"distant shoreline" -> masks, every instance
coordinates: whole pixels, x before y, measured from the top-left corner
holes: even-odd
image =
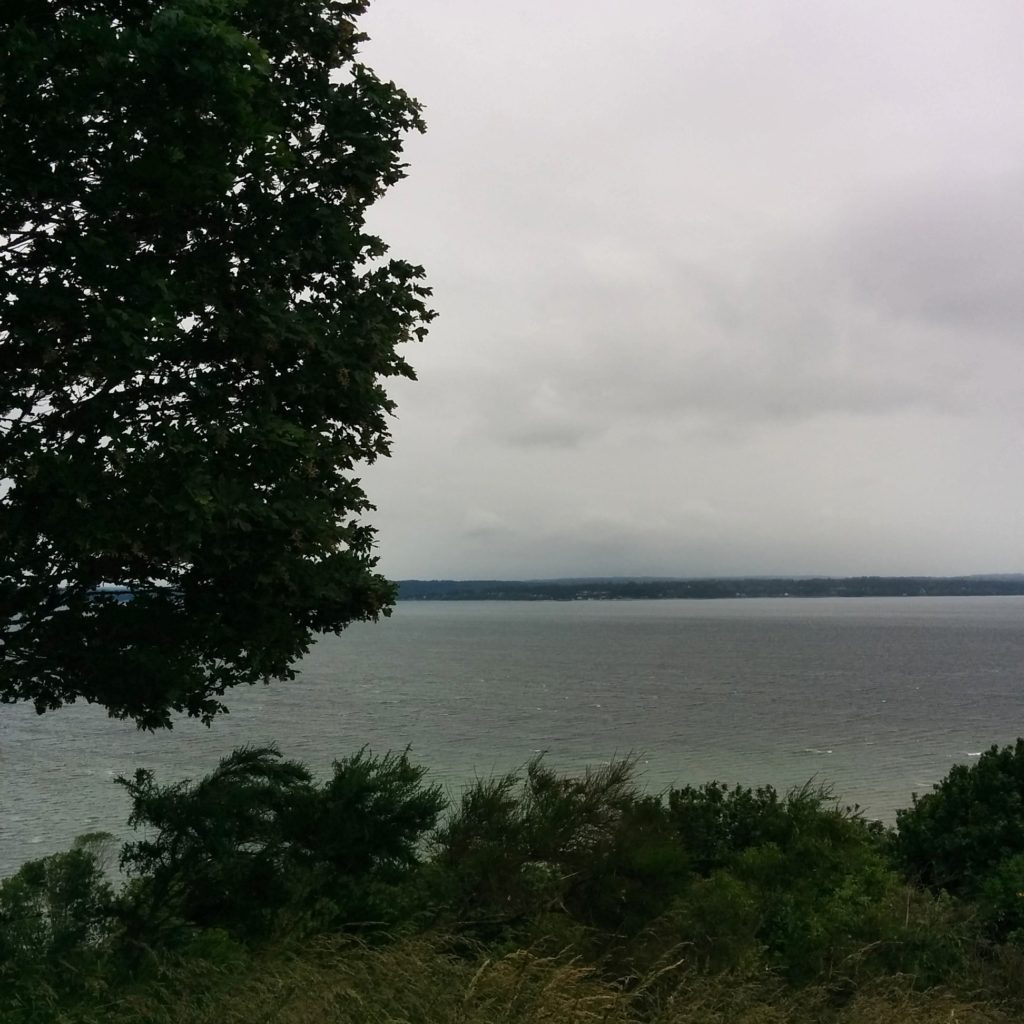
[[[1024,573],[993,576],[941,577],[718,577],[687,579],[655,579],[505,580],[398,580],[399,601],[517,600],[522,601],[550,601],[688,599],[692,600],[765,598],[868,597],[1024,596]]]

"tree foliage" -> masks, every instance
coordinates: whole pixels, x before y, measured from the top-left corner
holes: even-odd
[[[335,763],[332,777],[318,784],[302,763],[283,759],[274,747],[241,748],[224,758],[213,772],[198,781],[159,785],[150,770],[138,769],[133,778],[119,780],[134,801],[130,824],[144,830],[144,837],[125,845],[120,864],[134,879],[126,914],[129,940],[150,942],[203,928],[223,928],[239,939],[263,938],[292,926],[336,926],[390,919],[399,901],[395,889],[419,863],[418,843],[433,826],[445,802],[437,787],[424,784],[425,770],[411,764],[405,754],[376,757],[362,751]]]
[[[914,797],[913,807],[898,812],[898,850],[906,867],[925,883],[957,893],[976,893],[986,877],[1004,861],[1024,855],[1024,739],[1018,739],[1015,744],[1003,747],[994,746],[982,753],[974,765],[958,764],[927,794]]]
[[[679,990],[718,974],[741,985],[756,979],[789,994],[818,989],[830,1010],[812,1018],[826,1021],[854,995],[906,984],[918,990],[935,986],[1022,1002],[1024,855],[1011,856],[985,872],[974,895],[936,894],[897,874],[890,834],[835,801],[828,788],[810,785],[787,792],[710,784],[649,795],[638,786],[630,759],[567,777],[534,759],[520,772],[476,782],[450,803],[406,754],[378,756],[362,751],[338,761],[324,779],[270,747],[238,749],[200,780],[165,784],[145,769],[122,781],[133,801],[131,821],[141,833],[121,850],[127,880],[114,893],[99,867],[96,842],[28,865],[0,886],[0,1019],[28,1024],[52,1020],[107,1021],[111,1006],[144,994],[169,1001],[174,1021],[183,987],[173,981],[176,964],[187,964],[192,984],[220,989],[248,965],[257,972],[278,952],[312,957],[341,932],[355,949],[381,948],[397,937],[429,934],[448,959],[486,965],[514,948],[587,967],[638,996],[636,1020],[660,1021]],[[259,1013],[237,1011],[239,1019],[261,1018],[295,987],[272,985],[263,994]],[[403,1019],[434,1019],[408,1008]],[[197,990],[186,1001],[201,1006]]]
[[[114,930],[115,892],[105,877],[99,854],[102,846],[110,837],[100,833],[80,837],[71,850],[27,863],[11,877],[0,880],[0,1015],[17,1009],[29,1009],[28,1019],[51,1020],[57,1017],[43,1005],[66,988],[73,987],[95,971],[102,949]],[[39,1011],[36,1019],[30,1011]]]
[[[620,760],[575,777],[562,777],[536,757],[520,772],[478,781],[467,789],[432,839],[441,901],[460,927],[472,927],[484,934],[516,926],[547,909],[559,908],[581,924],[626,930],[639,927],[662,910],[666,896],[685,869],[685,856],[671,841],[658,798],[642,795],[635,781],[635,759]]]
[[[898,880],[889,867],[883,829],[863,817],[858,808],[838,805],[829,787],[809,784],[781,794],[771,786],[751,788],[712,783],[669,790],[666,808],[680,842],[689,853],[698,878],[677,903],[674,911],[680,931],[711,965],[733,965],[758,952],[795,980],[825,971],[880,932],[879,907],[898,887]]]
[[[396,346],[422,336],[430,317],[420,268],[386,256],[386,246],[363,226],[367,207],[402,177],[401,138],[423,127],[417,102],[358,62],[360,0],[88,0],[9,0],[0,7],[0,450],[0,699],[32,701],[40,712],[83,697],[148,728],[168,724],[173,710],[211,719],[230,685],[287,677],[314,634],[387,612],[394,590],[374,569],[368,500],[353,471],[389,451],[387,377],[413,375]],[[128,602],[104,588],[111,584],[134,596]]]

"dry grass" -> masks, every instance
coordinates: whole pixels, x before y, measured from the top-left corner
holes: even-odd
[[[84,1024],[322,1024],[941,1024],[1010,1024],[1021,1017],[938,993],[916,993],[893,982],[873,990],[863,990],[841,1008],[831,1004],[824,990],[808,990],[795,994],[758,977],[704,976],[688,972],[685,964],[673,964],[624,991],[599,979],[594,972],[566,958],[541,957],[525,951],[473,962],[447,954],[439,944],[419,938],[376,949],[332,940],[308,946],[301,951],[269,954],[241,970],[226,967],[198,973],[195,968],[170,972],[160,986],[87,1015],[67,1019]]]
[[[420,939],[377,949],[326,941],[294,953],[280,953],[260,960],[238,975],[225,970],[199,977],[193,972],[181,973],[95,1017],[111,1024],[298,1024],[448,1024],[549,1024],[602,1022],[628,1024],[631,1020],[618,993],[597,981],[590,972],[573,963],[537,957],[525,952],[473,963],[445,953],[434,944]]]
[[[843,1006],[837,1006],[827,991],[812,988],[796,994],[723,976],[718,978],[700,978],[683,984],[662,1007],[630,1019],[643,1024],[1008,1024],[1020,1020],[1019,1016],[1006,1014],[994,1007],[966,1002],[948,993],[937,992],[917,993],[891,983],[876,991],[861,991]]]

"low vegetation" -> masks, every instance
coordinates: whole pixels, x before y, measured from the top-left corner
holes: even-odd
[[[238,749],[198,782],[161,783],[147,770],[120,781],[132,798],[137,839],[120,850],[120,878],[109,869],[110,839],[85,835],[71,850],[27,864],[0,885],[0,1020],[7,1022],[317,1022],[603,1022],[633,1024],[1010,1021],[1024,1013],[1024,740],[955,769],[886,829],[814,785],[786,793],[711,783],[650,796],[638,785],[629,759],[570,778],[535,760],[518,773],[476,782],[452,804],[407,755],[359,753],[338,762],[325,780],[270,747]]]

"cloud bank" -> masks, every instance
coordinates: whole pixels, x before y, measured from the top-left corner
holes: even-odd
[[[396,387],[395,457],[368,470],[384,570],[396,577],[748,573],[947,573],[1024,570],[1022,404],[1018,394],[1024,368],[1024,137],[1017,108],[1024,75],[1016,50],[1024,25],[1018,3],[774,3],[581,2],[487,5],[461,0],[377,0],[366,19],[366,61],[424,101],[430,132],[409,144],[410,176],[374,210],[373,224],[398,255],[427,265],[440,317],[426,344],[411,353],[421,381]]]

